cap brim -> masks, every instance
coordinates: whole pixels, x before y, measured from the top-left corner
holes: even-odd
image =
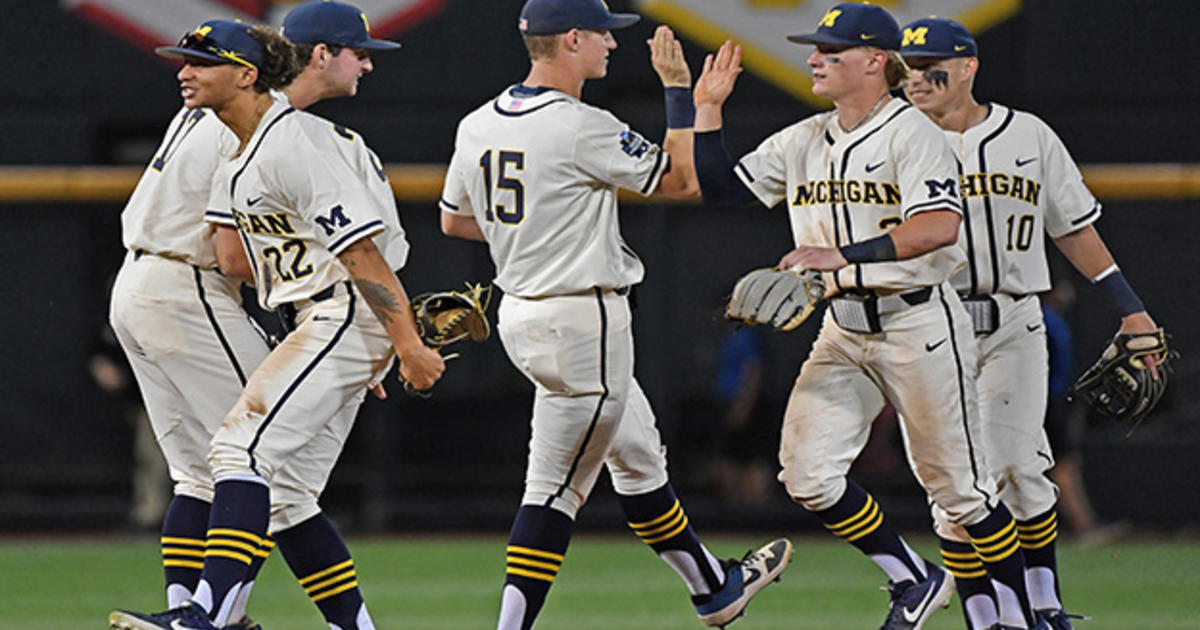
[[[825,44],[851,46],[861,46],[869,44],[835,36],[829,33],[815,32],[815,33],[790,35],[786,37],[791,42],[799,44]]]
[[[636,14],[622,13],[613,13],[605,25],[601,27],[610,30],[622,29],[631,26],[640,21],[641,16]]]
[[[159,56],[170,59],[177,59],[194,58],[226,64],[234,63],[229,59],[225,58],[209,53],[188,48],[178,47],[158,47],[153,51]]]
[[[380,51],[383,50],[393,50],[401,48],[402,44],[388,40],[372,39],[367,40],[363,43],[355,45],[354,47],[363,49]]]
[[[920,50],[916,49],[908,50],[902,49],[900,52],[902,57],[906,58],[915,57],[947,58],[964,57],[968,57],[977,56],[973,53],[968,53],[964,52],[960,53],[937,51]]]

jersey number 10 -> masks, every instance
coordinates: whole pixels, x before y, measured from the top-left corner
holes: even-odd
[[[479,161],[479,165],[483,171],[486,196],[485,218],[490,223],[497,219],[504,224],[518,224],[524,219],[524,186],[520,180],[509,176],[507,172],[509,165],[517,172],[524,171],[525,153],[515,151],[497,151],[498,163],[495,168],[497,176],[495,183],[495,191],[510,190],[514,198],[511,207],[497,203],[493,204],[493,150],[489,149],[483,153]]]

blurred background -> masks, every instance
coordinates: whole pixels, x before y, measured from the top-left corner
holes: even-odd
[[[155,529],[169,489],[162,470],[135,445],[146,438],[138,395],[107,327],[109,285],[123,257],[118,215],[179,104],[175,67],[147,52],[210,17],[232,17],[276,23],[292,4],[259,0],[6,0],[0,43],[9,65],[0,77],[0,215],[4,226],[0,265],[10,271],[0,287],[0,325],[6,339],[0,372],[0,532]],[[1141,0],[891,0],[882,2],[903,22],[932,13],[960,18],[977,32],[982,64],[975,95],[1039,114],[1061,135],[1105,208],[1098,227],[1133,285],[1182,354],[1163,402],[1138,431],[1089,418],[1078,405],[1055,404],[1052,414],[1064,490],[1064,521],[1078,536],[1115,536],[1128,531],[1193,532],[1200,521],[1200,476],[1192,463],[1200,446],[1200,387],[1195,390],[1200,332],[1193,324],[1200,278],[1200,82],[1195,80],[1200,19],[1191,0]],[[673,480],[694,519],[706,529],[796,531],[818,527],[773,481],[782,406],[817,329],[813,321],[793,333],[730,329],[721,319],[721,305],[734,280],[750,268],[774,263],[790,246],[785,214],[760,208],[718,213],[695,205],[627,203],[621,219],[624,235],[648,266],[636,310],[637,374],[654,405],[671,456]],[[528,63],[514,24],[521,0],[363,0],[376,35],[404,42],[399,53],[379,54],[356,99],[320,103],[312,111],[361,132],[388,166],[413,251],[402,277],[411,294],[491,279],[492,267],[484,247],[440,235],[436,202],[458,119],[525,74]],[[393,380],[389,401],[368,401],[322,502],[342,525],[360,531],[504,531],[520,496],[532,393],[495,340],[464,348],[428,401],[405,396]],[[798,0],[610,0],[611,9],[645,14],[639,25],[618,33],[608,78],[587,84],[584,99],[611,111],[651,138],[663,134],[662,93],[643,44],[660,21],[676,27],[696,76],[704,55],[729,36],[747,43],[747,69],[726,109],[726,136],[735,156],[748,151],[769,134],[823,107],[808,95],[803,63],[810,49],[780,43],[783,34],[810,30],[830,3]],[[1072,330],[1061,378],[1068,383],[1095,358],[1118,324],[1115,312],[1070,266],[1055,258],[1055,293],[1046,301]],[[885,413],[854,473],[903,528],[927,529],[925,502],[905,464],[894,422]],[[584,529],[624,528],[604,479],[579,519]]]

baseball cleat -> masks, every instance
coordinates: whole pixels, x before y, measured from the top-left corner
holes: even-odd
[[[1068,614],[1064,609],[1045,609],[1035,611],[1036,615],[1044,621],[1048,630],[1074,630],[1071,621],[1072,618],[1084,620],[1089,618],[1085,616]]]
[[[225,626],[224,630],[262,630],[262,627],[247,616],[243,616],[241,619],[234,623]]]
[[[889,612],[880,630],[920,630],[930,615],[938,609],[947,607],[955,589],[953,577],[943,569],[927,561],[928,578],[920,582],[905,581],[900,583],[890,582],[885,588],[889,591],[891,600]]]
[[[147,614],[118,610],[111,613],[108,617],[110,630],[220,630],[212,624],[204,610],[190,602],[185,602],[182,606],[159,613]]]
[[[750,600],[760,591],[773,581],[779,581],[781,574],[790,561],[793,551],[793,544],[785,538],[779,538],[755,551],[749,552],[739,561],[730,559],[721,562],[726,572],[725,582],[720,591],[707,595],[693,596],[692,600],[701,622],[708,626],[724,627],[742,615]]]

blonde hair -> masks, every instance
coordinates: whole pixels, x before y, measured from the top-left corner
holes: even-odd
[[[900,89],[907,80],[910,72],[910,69],[899,52],[892,50],[886,51],[887,59],[884,70],[884,76],[890,90]]]
[[[534,61],[541,59],[550,60],[555,58],[560,34],[552,34],[548,35],[524,36],[523,39],[531,60]]]

